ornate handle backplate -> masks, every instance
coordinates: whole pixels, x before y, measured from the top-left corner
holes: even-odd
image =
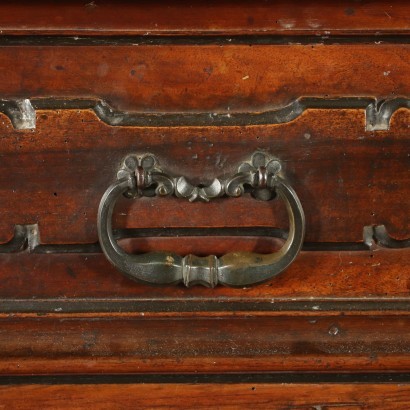
[[[218,284],[241,287],[262,282],[279,274],[291,264],[298,254],[303,243],[305,228],[305,220],[302,206],[295,192],[281,173],[281,162],[261,152],[255,152],[249,162],[241,164],[236,174],[226,179],[214,179],[209,186],[193,186],[182,176],[173,177],[161,169],[155,156],[148,154],[142,156],[130,155],[126,157],[117,175],[117,181],[107,189],[101,200],[98,212],[98,232],[101,247],[109,261],[126,276],[134,280],[146,283],[163,285],[183,283],[188,287],[195,284],[199,284],[209,287],[214,287]],[[128,198],[138,198],[144,196],[162,196],[173,195],[193,201],[198,200],[207,201],[225,196],[230,197],[238,197],[248,192],[256,199],[267,200],[275,198],[277,194],[285,203],[289,217],[289,233],[286,241],[279,251],[269,254],[259,254],[247,252],[231,252],[219,258],[213,255],[202,257],[191,255],[183,256],[166,252],[152,252],[136,255],[126,253],[115,240],[112,229],[112,213],[117,200],[122,194]]]

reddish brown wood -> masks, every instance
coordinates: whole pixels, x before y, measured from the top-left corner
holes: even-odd
[[[0,65],[7,81],[0,81],[0,94],[2,98],[25,97],[93,97],[104,98],[116,108],[124,110],[174,112],[195,110],[202,111],[258,111],[285,105],[302,96],[325,96],[329,97],[358,96],[383,98],[410,95],[410,87],[408,80],[410,45],[406,44],[311,45],[207,45],[201,46],[179,45],[150,46],[146,45],[118,46],[18,46],[2,47],[0,51]]]
[[[247,288],[151,287],[131,282],[114,269],[102,254],[0,254],[0,375],[10,376],[52,375],[205,374],[292,372],[343,373],[405,373],[410,369],[410,283],[409,279],[410,249],[392,250],[377,248],[372,251],[303,252],[286,272],[263,285]],[[102,98],[115,109],[143,113],[251,113],[277,109],[305,96],[326,99],[349,97],[384,99],[410,96],[409,68],[410,48],[408,43],[410,7],[405,1],[340,1],[216,2],[106,2],[3,2],[0,7],[0,100],[22,98]],[[37,111],[36,130],[15,130],[5,115],[0,116],[0,243],[11,239],[14,224],[38,224],[41,244],[96,243],[96,211],[102,194],[115,177],[118,165],[127,153],[154,153],[166,170],[189,177],[195,184],[235,172],[237,165],[257,150],[265,150],[279,158],[305,209],[307,242],[362,242],[363,226],[384,224],[393,238],[410,238],[409,109],[399,109],[392,117],[389,131],[366,132],[364,109],[310,109],[284,125],[213,127],[125,127],[105,125],[91,110],[55,110],[51,109]],[[0,407],[27,408],[189,407],[204,408],[406,408],[410,406],[409,385],[392,384],[218,384],[64,385],[12,385],[0,387]],[[191,204],[176,198],[122,201],[115,211],[114,226],[127,228],[182,227],[288,226],[281,202],[263,203],[247,198],[218,200],[210,204]],[[279,240],[236,238],[140,239],[128,244],[133,251],[173,250],[179,253],[219,254],[234,250],[267,251],[278,248]],[[76,46],[79,36],[98,36]],[[154,36],[155,46],[135,36]]]
[[[193,305],[197,302],[221,302],[220,309],[225,309],[223,303],[229,302],[270,303],[275,310],[275,303],[298,301],[319,302],[329,300],[335,302],[344,300],[359,301],[365,297],[364,301],[409,301],[410,289],[409,273],[410,259],[410,249],[398,250],[379,250],[372,252],[302,252],[286,272],[264,284],[247,288],[228,288],[220,286],[214,289],[209,289],[198,286],[187,289],[182,286],[172,287],[155,287],[141,285],[126,278],[113,268],[103,255],[63,255],[59,254],[43,255],[28,254],[0,255],[1,284],[0,291],[0,298],[13,300],[28,299],[44,300],[51,299],[55,301],[55,308],[64,308],[64,302],[80,299],[104,299],[108,305],[111,300],[131,299],[137,302],[148,301],[181,302],[188,301]],[[158,243],[151,242],[152,249],[163,248]],[[194,245],[201,242],[196,240]],[[149,303],[146,308],[150,310]]]
[[[320,372],[357,371],[361,372],[378,371],[406,371],[410,364],[410,317],[406,314],[398,315],[376,314],[369,316],[351,315],[327,316],[323,314],[304,316],[285,314],[277,316],[253,316],[251,312],[229,316],[196,317],[192,314],[175,317],[145,317],[141,314],[126,317],[77,317],[73,314],[63,317],[43,316],[26,318],[12,315],[0,319],[0,374],[53,374],[146,373],[203,373],[246,372],[260,373],[272,371],[316,371]]]
[[[348,384],[253,384],[249,383],[235,384],[157,384],[139,384],[123,385],[115,384],[61,385],[56,386],[38,385],[4,386],[0,387],[0,397],[4,406],[19,409],[31,409],[33,401],[44,409],[54,408],[65,409],[105,409],[110,408],[123,409],[131,407],[146,408],[160,408],[175,409],[180,408],[211,409],[216,407],[223,409],[298,409],[355,410],[367,409],[382,410],[402,409],[410,407],[410,393],[408,384]]]
[[[127,2],[101,1],[84,2],[78,1],[66,1],[58,2],[44,1],[40,3],[24,2],[3,2],[0,8],[0,29],[3,34],[33,34],[110,35],[219,34],[308,34],[399,33],[408,33],[410,10],[407,3],[399,0],[363,2],[348,0],[328,2],[324,0],[308,2],[298,0],[278,1],[238,1],[233,5],[231,1],[213,1],[203,2],[194,0],[189,2],[183,1],[157,1],[154,6],[150,1]]]
[[[118,165],[127,153],[155,153],[166,169],[176,174],[188,176],[195,183],[210,181],[215,177],[235,173],[238,165],[256,150],[265,149],[283,161],[286,174],[301,200],[306,214],[306,241],[320,242],[327,241],[362,241],[364,225],[385,224],[390,234],[398,239],[410,237],[410,191],[408,145],[409,111],[402,109],[393,116],[390,130],[373,133],[364,131],[364,110],[310,110],[290,123],[272,126],[151,128],[111,127],[98,120],[93,112],[70,110],[38,112],[37,129],[30,131],[13,130],[6,118],[0,127],[2,138],[0,170],[0,200],[2,215],[0,219],[0,239],[6,242],[12,235],[14,224],[39,224],[41,239],[44,243],[84,243],[97,241],[96,222],[99,201],[107,187],[114,181]],[[158,199],[125,200],[117,207],[115,225],[119,227],[224,226],[274,226],[286,228],[288,221],[281,201],[264,202],[245,197],[237,199],[220,199],[207,204],[201,203],[191,204],[184,200],[173,198]]]

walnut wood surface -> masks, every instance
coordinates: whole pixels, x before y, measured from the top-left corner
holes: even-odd
[[[163,408],[172,409],[181,408],[204,409],[283,409],[294,410],[299,409],[354,410],[370,409],[379,410],[403,409],[410,407],[409,392],[409,384],[356,384],[352,383],[334,384],[253,384],[249,383],[233,384],[154,384],[133,384],[123,385],[113,384],[59,385],[55,386],[45,385],[0,386],[0,398],[5,408],[32,409],[33,402],[45,409],[108,409],[149,408],[154,409]]]
[[[6,46],[0,48],[0,65],[5,81],[0,81],[0,94],[1,98],[60,97],[95,97],[104,99],[116,109],[155,112],[203,111],[208,112],[228,111],[259,111],[288,104],[301,96],[334,97],[374,97],[382,99],[410,95],[410,86],[408,79],[410,52],[410,44],[342,44],[274,45],[141,45],[131,45],[69,46],[60,45],[32,46]]]
[[[409,296],[410,285],[408,268],[410,264],[410,249],[396,250],[387,250],[379,249],[373,252],[368,251],[338,252],[302,252],[292,265],[281,275],[264,284],[247,288],[229,288],[220,286],[214,289],[209,289],[197,286],[189,289],[182,286],[170,287],[156,287],[139,284],[126,278],[113,268],[103,254],[13,254],[0,256],[1,285],[0,290],[0,307],[4,311],[8,300],[27,300],[28,305],[32,302],[50,299],[53,301],[53,309],[65,310],[65,305],[72,300],[105,300],[108,306],[113,299],[118,301],[130,299],[139,304],[137,309],[143,309],[154,310],[159,307],[150,307],[150,302],[189,302],[190,306],[203,302],[220,302],[220,309],[224,309],[223,304],[229,302],[249,302],[250,305],[262,302],[269,304],[271,310],[275,310],[275,303],[286,301],[309,301],[313,303],[328,300],[335,302],[344,300],[369,301],[410,301]],[[153,240],[145,245],[159,250],[162,246]],[[199,244],[200,240],[193,238],[191,247]],[[224,246],[232,246],[230,242]]]
[[[377,248],[371,251],[303,252],[286,272],[261,286],[240,289],[216,288],[150,287],[131,282],[115,270],[101,254],[30,254],[26,252],[0,255],[0,376],[59,375],[211,374],[288,372],[405,373],[410,369],[410,249],[392,250]],[[280,108],[302,97],[391,99],[410,96],[409,4],[403,1],[261,2],[167,2],[135,2],[3,2],[0,6],[0,99],[35,98],[102,99],[117,110],[145,113],[197,113],[258,112]],[[14,224],[38,224],[41,244],[96,243],[96,212],[101,195],[114,179],[119,164],[127,153],[155,153],[164,168],[200,184],[233,172],[238,164],[260,148],[276,155],[305,207],[307,242],[362,242],[363,226],[384,224],[395,239],[410,238],[409,109],[395,111],[387,131],[367,132],[364,109],[312,109],[288,123],[258,126],[124,127],[107,125],[89,109],[53,110],[52,101],[49,109],[38,110],[35,130],[16,130],[6,115],[0,114],[0,243],[11,239]],[[312,380],[310,384],[113,384],[8,385],[0,387],[0,407],[27,408],[124,408],[128,407],[263,408],[410,408],[409,384],[318,384]],[[116,228],[274,226],[286,229],[286,216],[280,202],[263,203],[247,198],[192,204],[175,198],[122,201],[115,211]],[[132,251],[174,250],[180,253],[223,253],[233,250],[265,250],[279,246],[279,240],[222,238],[142,239],[127,242]]]
[[[0,8],[0,29],[2,34],[39,34],[106,35],[222,34],[319,34],[408,33],[410,9],[408,3],[399,0],[363,2],[348,0],[330,2],[323,0],[312,2],[306,2],[297,0],[265,1],[239,1],[233,2],[226,1],[172,1],[157,1],[153,4],[149,1],[127,2],[117,1],[63,1],[59,2],[47,1],[33,3],[28,1],[10,2],[3,2]]]
[[[409,204],[408,110],[398,111],[393,118],[390,131],[373,133],[364,131],[364,110],[312,110],[288,124],[270,126],[151,128],[112,127],[102,124],[92,112],[74,111],[38,112],[37,130],[13,130],[7,118],[2,121],[2,192],[3,216],[0,223],[0,237],[4,241],[10,238],[14,223],[39,223],[42,241],[55,243],[96,241],[95,219],[99,198],[113,179],[118,164],[128,152],[153,152],[174,172],[187,175],[200,183],[226,171],[228,164],[236,165],[257,149],[266,149],[285,162],[287,174],[305,207],[308,241],[361,241],[363,225],[386,224],[391,235],[401,239],[409,236]],[[0,66],[6,67],[7,81],[0,82],[0,95],[4,98],[53,96],[105,98],[115,108],[150,112],[239,110],[244,112],[281,106],[305,95],[322,97],[359,96],[384,98],[409,95],[408,75],[409,45],[375,45],[211,46],[21,46],[3,47],[0,51]],[[235,226],[241,223],[248,225],[287,224],[279,204],[260,204],[244,199],[208,205],[193,204],[189,220],[185,217],[187,204],[177,200],[147,200],[124,204],[116,215],[119,226]],[[278,209],[278,218],[272,217]]]
[[[214,177],[235,174],[238,165],[257,149],[265,149],[283,162],[286,175],[302,202],[306,217],[306,241],[315,242],[337,241],[358,242],[363,240],[364,225],[385,224],[391,236],[400,239],[410,237],[410,194],[408,137],[409,110],[401,109],[392,117],[390,131],[368,132],[364,131],[364,110],[309,110],[290,123],[268,126],[232,127],[183,127],[169,128],[111,127],[98,120],[93,112],[84,110],[39,111],[36,130],[14,130],[5,116],[0,124],[0,132],[2,137],[0,171],[0,238],[4,242],[11,238],[14,224],[38,224],[42,243],[84,243],[97,241],[96,222],[98,204],[104,192],[114,180],[119,164],[128,153],[154,153],[168,172],[186,176],[195,183],[210,182]],[[287,228],[287,218],[282,201],[263,202],[246,197],[237,199],[219,199],[207,204],[201,203],[192,204],[177,198],[159,198],[122,201],[116,208],[115,227],[141,228],[184,226],[200,227],[213,226],[272,226]]]
[[[279,371],[332,372],[346,371],[371,372],[407,371],[410,365],[410,318],[408,314],[397,314],[375,313],[371,315],[327,315],[321,312],[314,315],[297,315],[286,313],[279,315],[255,315],[251,312],[242,314],[202,316],[191,314],[150,317],[137,313],[133,315],[111,315],[100,317],[91,314],[78,317],[74,314],[30,316],[12,315],[0,318],[0,373],[4,375],[13,374],[83,374],[172,373],[224,373],[228,372],[259,373]]]

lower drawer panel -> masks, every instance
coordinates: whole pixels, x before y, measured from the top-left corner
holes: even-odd
[[[102,254],[3,254],[0,258],[0,375],[48,374],[147,373],[255,373],[289,371],[324,372],[330,371],[369,372],[404,372],[410,367],[410,306],[408,269],[410,257],[410,249],[376,249],[372,251],[303,251],[289,269],[278,277],[261,285],[247,288],[229,288],[220,286],[214,289],[195,287],[187,289],[182,286],[166,287],[145,286],[128,280],[113,268]]]
[[[0,387],[0,394],[3,404],[7,407],[15,406],[21,409],[31,409],[32,403],[27,403],[26,396],[30,398],[43,409],[70,409],[74,407],[78,409],[89,408],[91,402],[95,409],[139,407],[137,408],[184,408],[207,409],[211,408],[226,409],[238,408],[267,409],[308,409],[345,410],[375,409],[373,410],[402,409],[410,407],[409,384],[397,383],[382,384],[370,383],[359,384],[355,383],[326,384],[318,383],[307,384],[301,383],[284,384],[256,383],[214,383],[211,377],[208,383],[201,384],[185,383],[175,383],[161,384],[157,383],[141,384],[95,384],[91,382],[85,385],[68,384],[60,385],[12,385]]]
[[[384,371],[406,371],[410,365],[410,316],[406,314],[367,313],[335,314],[316,313],[306,314],[258,314],[250,312],[246,314],[214,314],[210,315],[121,313],[116,315],[77,314],[29,315],[1,315],[0,320],[0,374],[66,374],[75,373],[90,374],[107,373],[111,374],[132,373],[227,373],[231,372],[256,373],[283,371],[311,371],[318,372],[341,371],[371,372]]]

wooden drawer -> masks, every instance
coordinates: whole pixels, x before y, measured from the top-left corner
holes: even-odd
[[[277,374],[285,372],[374,374],[405,373],[409,370],[410,156],[409,7],[401,2],[363,4],[345,1],[331,7],[322,2],[292,5],[263,3],[233,7],[229,2],[207,6],[128,4],[64,2],[55,6],[0,5],[0,127],[2,142],[0,149],[0,347],[0,380],[11,385],[24,375],[157,374]],[[115,203],[112,234],[124,249],[128,263],[112,265],[103,230],[111,231],[104,208]],[[284,260],[280,268],[263,266],[271,252]],[[109,188],[125,180],[124,189],[109,200]],[[147,166],[147,155],[156,159],[155,166]],[[122,192],[131,192],[133,199],[123,198]],[[148,253],[138,260],[129,255]],[[211,287],[189,286],[199,282]],[[289,253],[279,253],[289,244]]]

